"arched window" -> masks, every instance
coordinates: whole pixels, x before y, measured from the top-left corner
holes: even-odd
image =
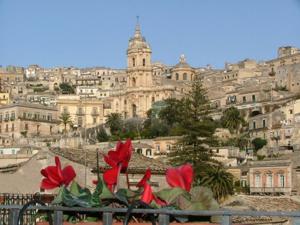
[[[144,57],[143,59],[143,66],[147,65],[146,64],[146,61]]]
[[[136,78],[132,78],[132,86],[135,87],[136,85]]]
[[[135,58],[132,58],[132,64],[134,68],[135,66]]]
[[[180,74],[176,73],[176,80],[179,80],[179,75]]]
[[[151,156],[152,154],[151,149],[146,149],[146,156]]]
[[[255,176],[255,187],[261,187],[261,175],[258,173],[256,173]]]
[[[132,104],[132,115],[133,117],[137,117],[137,106],[134,104]]]
[[[269,173],[265,176],[267,176],[266,185],[268,187],[273,187],[273,177],[271,173]]]
[[[285,175],[283,174],[278,174],[279,180],[279,187],[285,187]]]
[[[183,80],[187,80],[187,74],[185,72],[183,75]]]

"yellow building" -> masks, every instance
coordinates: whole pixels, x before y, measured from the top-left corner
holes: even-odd
[[[10,98],[9,93],[0,93],[0,105],[6,105],[10,103]]]

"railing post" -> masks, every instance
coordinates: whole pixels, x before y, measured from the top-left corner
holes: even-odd
[[[231,216],[229,215],[222,215],[221,220],[221,225],[231,225],[232,223]]]
[[[159,214],[159,219],[158,217],[159,223],[159,225],[169,225],[169,221],[170,223],[169,219],[169,215],[167,214]]]
[[[8,224],[11,225],[17,225],[18,223],[18,218],[20,210],[15,208],[11,209],[10,208],[9,215]]]
[[[112,212],[103,212],[103,225],[112,225],[112,221],[113,223],[112,218]]]
[[[63,225],[63,211],[54,211],[53,224],[54,225]]]

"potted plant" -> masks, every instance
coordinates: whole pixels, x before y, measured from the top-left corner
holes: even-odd
[[[41,189],[49,189],[60,188],[57,195],[51,204],[56,205],[72,207],[122,207],[128,209],[126,217],[121,219],[126,225],[130,217],[130,211],[134,208],[140,207],[153,208],[162,208],[186,210],[211,210],[219,208],[217,201],[213,197],[213,193],[209,188],[200,186],[192,186],[194,173],[191,165],[187,164],[174,168],[167,169],[166,174],[166,180],[170,187],[161,190],[157,192],[153,192],[150,182],[151,176],[151,170],[147,169],[143,177],[137,185],[137,190],[131,190],[128,183],[128,188],[119,188],[119,178],[121,173],[125,173],[128,182],[127,170],[132,152],[132,147],[131,140],[129,139],[124,143],[118,142],[115,150],[110,150],[107,155],[103,155],[105,162],[111,167],[104,172],[101,177],[98,170],[97,178],[94,182],[96,186],[93,192],[86,188],[82,188],[74,179],[76,174],[72,166],[67,166],[62,169],[59,158],[55,156],[55,166],[49,166],[40,171],[44,178],[41,183]],[[180,222],[186,222],[190,219],[187,217],[175,217],[174,219]],[[91,216],[85,218],[86,221],[94,221],[98,218]],[[70,216],[68,220],[75,221],[74,217]]]

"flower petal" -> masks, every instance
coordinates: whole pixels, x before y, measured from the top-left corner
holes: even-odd
[[[117,162],[110,157],[105,155],[104,156],[104,161],[109,165],[112,167],[116,167],[118,163],[119,162]]]
[[[118,167],[113,167],[113,168],[106,170],[103,174],[103,178],[104,182],[108,185],[115,185],[117,182],[118,177],[119,169]]]
[[[177,168],[169,168],[166,173],[166,179],[168,183],[171,187],[179,187],[183,189],[185,189],[186,188],[184,180],[180,172]]]
[[[163,200],[162,200],[154,195],[152,196],[154,196],[154,200],[158,205],[162,206],[166,206],[168,204]]]
[[[145,173],[143,177],[136,186],[139,187],[143,187],[147,181],[149,181],[151,176],[151,172],[150,168],[148,168]]]
[[[185,185],[185,189],[188,191],[190,191],[192,182],[193,182],[193,169],[191,165],[190,164],[186,164],[181,166],[177,169],[179,170],[181,175],[183,178]]]
[[[62,180],[58,174],[57,171],[57,167],[55,166],[49,166],[47,167],[41,171],[42,175],[46,175],[46,179],[47,177],[51,182],[56,184],[59,185],[61,184]]]
[[[69,183],[76,177],[76,174],[72,166],[68,165],[70,166],[66,166],[63,170],[62,172],[63,178],[64,179],[63,182],[66,186],[70,184]]]
[[[150,204],[152,201],[154,197],[153,195],[151,186],[147,183],[145,183],[144,188],[144,190],[141,197],[141,201],[145,202],[146,204]]]
[[[60,160],[58,156],[55,156],[55,162],[57,169],[57,174],[59,177],[62,182],[64,178],[63,177],[61,166],[61,164]]]
[[[45,178],[42,180],[40,187],[41,187],[41,188],[46,190],[47,189],[52,189],[60,186],[56,184],[51,182],[49,179]]]

